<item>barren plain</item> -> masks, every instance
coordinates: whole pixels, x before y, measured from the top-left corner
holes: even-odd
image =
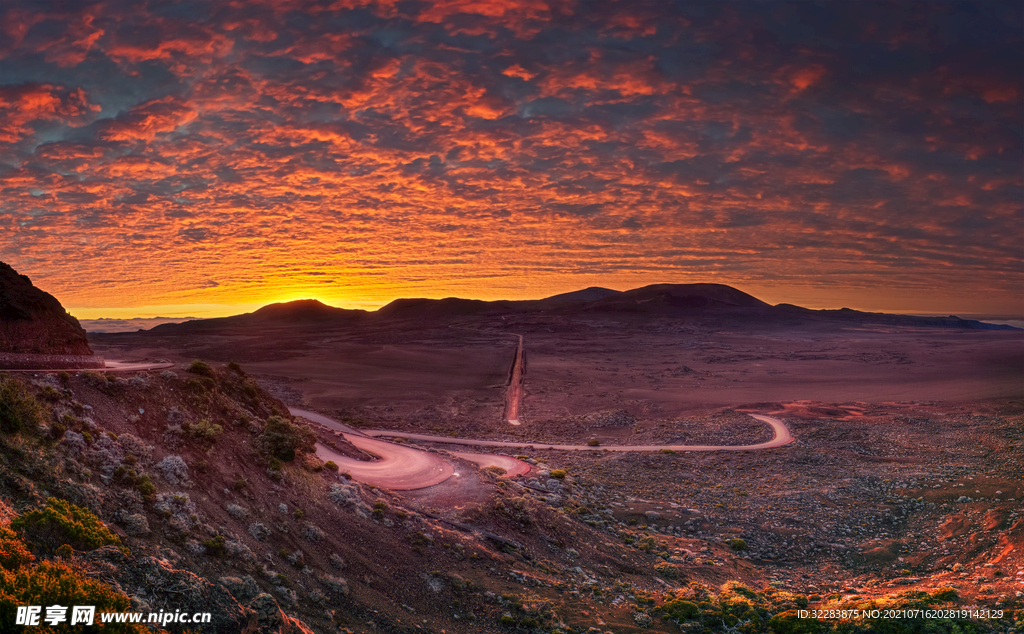
[[[575,580],[551,572],[534,583],[512,574],[513,585],[569,584],[547,599],[577,625],[615,632],[642,631],[649,606],[621,586],[621,574],[601,563],[617,547],[654,549],[674,569],[656,582],[701,606],[699,589],[734,581],[753,587],[804,593],[813,606],[952,588],[960,603],[1014,612],[1024,595],[1024,517],[1024,334],[1020,332],[902,325],[874,319],[751,319],[705,311],[680,314],[575,313],[555,310],[523,314],[515,311],[305,324],[279,322],[160,328],[146,332],[91,336],[90,345],[106,358],[235,361],[288,406],[319,412],[356,429],[383,431],[413,447],[403,433],[530,444],[651,445],[746,445],[769,441],[773,430],[747,414],[754,413],[782,419],[796,440],[789,445],[757,451],[656,452],[557,451],[532,447],[471,449],[516,455],[534,467],[511,482],[523,496],[578,521],[579,529],[552,548],[579,556]],[[402,494],[409,507],[456,524],[465,523],[494,486],[454,455],[446,454],[461,477]],[[515,426],[507,422],[505,402],[519,335],[523,337],[522,396]],[[465,451],[467,447],[430,442],[433,451]],[[654,626],[686,630],[684,619]],[[560,482],[549,478],[559,468],[570,475]],[[998,629],[1013,620],[977,622]],[[341,433],[320,428],[321,439]]]

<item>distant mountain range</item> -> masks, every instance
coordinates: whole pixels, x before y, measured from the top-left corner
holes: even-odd
[[[657,284],[626,291],[592,287],[537,300],[491,301],[456,298],[433,299],[419,298],[397,299],[376,311],[332,307],[314,299],[272,304],[250,313],[227,317],[156,325],[150,332],[168,334],[247,326],[258,327],[296,325],[337,325],[408,320],[442,321],[477,316],[544,314],[567,316],[608,315],[695,318],[718,318],[731,322],[752,320],[780,322],[822,321],[985,330],[1016,330],[1013,326],[986,323],[981,321],[956,317],[925,317],[862,312],[845,308],[837,310],[814,310],[788,304],[771,305],[728,285],[716,284]]]

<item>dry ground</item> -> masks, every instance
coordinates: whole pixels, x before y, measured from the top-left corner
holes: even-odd
[[[575,318],[523,315],[443,323],[353,328],[321,332],[273,331],[191,336],[109,335],[92,337],[93,349],[107,357],[236,360],[289,405],[318,410],[355,425],[494,439],[529,438],[547,442],[743,444],[765,441],[770,430],[742,413],[755,411],[784,419],[798,441],[791,446],[756,452],[589,454],[522,452],[541,465],[525,480],[524,494],[545,503],[550,493],[536,471],[562,467],[574,477],[573,504],[562,509],[582,523],[578,535],[563,534],[556,550],[577,549],[584,572],[613,585],[614,575],[601,575],[601,539],[619,545],[655,536],[680,568],[681,581],[723,582],[732,579],[802,591],[822,598],[951,585],[980,605],[1005,605],[1024,589],[1024,474],[1024,333],[818,324],[723,326],[709,321],[599,317]],[[515,347],[514,333],[525,336],[525,395],[518,429],[501,422],[503,389]],[[599,595],[575,592],[561,598],[560,611],[588,617],[601,628],[615,612]],[[407,495],[407,503],[430,512],[458,511],[480,503],[459,504],[457,486]],[[736,552],[722,545],[734,537],[744,539],[748,548]],[[616,631],[630,631],[627,614],[616,617]]]

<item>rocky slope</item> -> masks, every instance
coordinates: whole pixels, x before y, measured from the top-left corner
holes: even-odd
[[[35,287],[27,276],[21,275],[6,263],[0,262],[0,353],[56,355],[92,355],[85,333],[77,319],[67,313],[56,298]]]

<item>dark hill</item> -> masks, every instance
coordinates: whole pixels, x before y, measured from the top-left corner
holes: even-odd
[[[720,284],[656,284],[621,292],[597,286],[536,300],[514,301],[487,301],[449,297],[442,299],[412,298],[397,299],[374,312],[351,310],[328,306],[315,299],[300,300],[269,305],[249,314],[155,326],[150,332],[166,334],[208,332],[229,328],[346,325],[365,323],[418,320],[431,321],[500,314],[550,312],[565,316],[575,314],[621,314],[667,318],[675,317],[741,324],[756,320],[763,325],[785,326],[811,322],[888,324],[896,326],[977,329],[1014,329],[1010,326],[995,325],[953,317],[922,317],[861,312],[848,309],[832,310],[813,310],[787,304],[772,306],[731,286]]]
[[[346,324],[353,323],[367,317],[367,311],[346,309],[329,306],[315,299],[305,299],[267,305],[253,312],[228,317],[208,319],[199,319],[181,323],[169,323],[156,326],[149,331],[157,333],[170,334],[185,332],[198,332],[240,327],[265,327],[310,324],[322,325],[335,323]]]
[[[330,321],[340,319],[346,319],[365,315],[367,311],[345,309],[326,305],[315,299],[305,299],[288,302],[271,304],[263,307],[250,314],[251,318],[268,321]]]
[[[478,300],[455,298],[434,299],[418,298],[397,299],[379,309],[374,315],[386,319],[418,319],[425,318],[432,319],[469,316],[491,311],[507,305],[507,302],[490,302]]]
[[[582,290],[564,293],[538,300],[529,303],[552,306],[561,305],[582,304],[601,300],[610,297],[622,294],[623,292],[600,287],[589,287]]]
[[[56,355],[93,355],[92,351],[88,345],[85,331],[76,319],[67,312],[55,297],[35,287],[27,276],[21,275],[6,263],[0,262],[0,353]]]
[[[686,310],[749,309],[769,309],[770,305],[748,294],[726,285],[718,284],[658,284],[635,289],[603,298],[590,304],[589,309],[600,311],[655,312]]]

